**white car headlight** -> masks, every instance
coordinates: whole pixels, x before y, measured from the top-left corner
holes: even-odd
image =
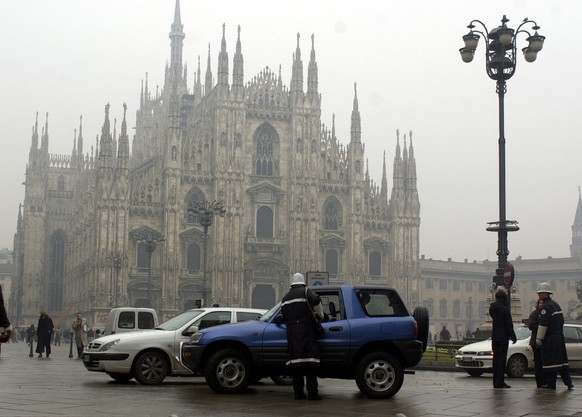
[[[190,341],[192,343],[199,343],[202,338],[204,334],[205,333],[200,332],[196,332],[191,336]]]
[[[116,339],[101,346],[102,347],[98,350],[102,352],[107,351],[114,347],[115,346],[119,343],[120,339]]]

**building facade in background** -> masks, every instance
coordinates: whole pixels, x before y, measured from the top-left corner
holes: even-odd
[[[121,127],[111,123],[110,106],[106,105],[102,131],[94,148],[87,146],[80,123],[70,155],[49,154],[49,115],[39,133],[38,116],[34,126],[25,183],[25,199],[20,208],[14,244],[15,279],[11,296],[12,315],[22,324],[36,319],[41,309],[56,317],[80,311],[98,328],[113,306],[153,306],[164,319],[200,304],[201,300],[228,306],[272,307],[288,289],[290,273],[313,271],[328,271],[330,283],[388,284],[397,288],[412,307],[421,303],[419,242],[420,210],[412,136],[396,139],[392,170],[392,188],[389,192],[385,157],[381,182],[370,179],[362,137],[357,91],[354,87],[349,144],[342,145],[336,136],[334,120],[329,127],[322,122],[315,43],[311,36],[308,63],[305,72],[299,34],[293,58],[290,86],[284,84],[281,75],[268,68],[245,79],[240,27],[231,61],[224,30],[214,74],[209,51],[204,73],[199,61],[192,85],[188,85],[182,54],[184,34],[178,0],[170,34],[170,58],[161,90],[151,91],[147,77],[143,83],[131,150],[124,104]],[[187,210],[193,202],[222,202],[226,211],[225,217],[215,217],[206,237],[197,215]]]

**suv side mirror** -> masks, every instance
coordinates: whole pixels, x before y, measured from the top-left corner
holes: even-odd
[[[284,324],[284,320],[282,314],[280,313],[274,318],[273,322],[276,324]]]

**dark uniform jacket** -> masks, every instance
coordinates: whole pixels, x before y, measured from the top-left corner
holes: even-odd
[[[563,333],[563,329],[564,319],[562,310],[559,304],[548,297],[543,304],[539,319],[539,326],[547,326],[546,334],[542,342],[541,353],[542,351],[542,361],[544,370],[548,369],[559,368],[563,366],[568,366],[568,360]]]
[[[538,349],[539,348],[536,343],[537,334],[539,325],[539,318],[541,313],[540,309],[536,308],[530,315],[528,321],[528,327],[531,332],[530,342],[530,346],[534,349]]]
[[[319,366],[319,351],[315,326],[315,321],[310,306],[314,307],[321,302],[320,297],[315,293],[307,288],[303,285],[294,285],[286,295],[282,298],[281,311],[287,330],[288,352],[288,360],[287,365],[296,367],[299,366]]]
[[[7,316],[4,301],[2,290],[2,288],[0,285],[0,327],[8,328],[10,326],[10,322]]]

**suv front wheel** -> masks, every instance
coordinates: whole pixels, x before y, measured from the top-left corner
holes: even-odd
[[[244,391],[253,379],[252,371],[250,367],[249,361],[244,354],[235,349],[223,349],[213,354],[210,358],[205,369],[205,378],[208,384],[215,392],[225,394],[238,393]]]
[[[375,352],[367,355],[357,365],[355,378],[357,385],[361,392],[370,398],[377,399],[386,399],[391,397],[397,393],[403,385],[404,373],[401,365],[393,355],[383,352]]]

